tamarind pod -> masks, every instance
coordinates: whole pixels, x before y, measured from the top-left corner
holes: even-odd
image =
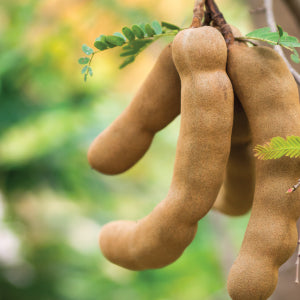
[[[243,108],[239,100],[235,94],[234,105],[234,115],[230,153],[226,169],[225,178],[224,182],[220,190],[213,208],[227,215],[236,216],[242,215],[248,212],[252,206],[254,194],[255,182],[255,168],[254,159],[252,151],[252,138],[248,120]],[[234,37],[242,36],[241,32],[234,26],[230,25]],[[237,41],[233,42],[241,47],[246,47],[248,46],[244,43]]]
[[[100,172],[107,174],[116,174],[124,172],[132,166],[142,157],[149,147],[156,132],[160,130],[170,123],[180,112],[180,79],[173,62],[171,44],[169,44],[161,53],[155,65],[130,104],[118,118],[94,140],[89,149],[88,154],[88,161],[92,167]]]
[[[213,27],[189,28],[177,34],[173,43],[173,59],[180,76],[182,85],[181,98],[181,120],[180,131],[177,146],[174,169],[171,185],[166,198],[154,208],[150,214],[137,222],[125,221],[117,221],[105,225],[100,232],[99,243],[104,256],[112,262],[128,269],[137,270],[159,268],[167,265],[177,260],[193,239],[197,229],[197,223],[212,207],[223,180],[226,165],[229,154],[233,117],[233,92],[231,84],[226,72],[227,48],[222,35]]]
[[[284,194],[299,175],[300,161],[286,157],[278,160],[256,161],[256,183],[253,207],[240,252],[230,271],[227,285],[229,293],[233,300],[263,300],[268,298],[273,292],[277,284],[279,267],[293,254],[297,245],[297,237],[296,222],[300,215],[300,198],[299,193]],[[282,58],[272,49],[264,47],[241,48],[237,46],[233,46],[229,49],[227,69],[235,91],[241,102],[248,118],[251,130],[254,145],[267,143],[272,137],[278,136],[285,137],[289,135],[300,135],[300,112],[298,90],[296,83]]]
[[[230,153],[226,169],[225,178],[224,182],[220,190],[213,208],[227,215],[236,216],[242,215],[248,212],[252,206],[255,186],[255,167],[252,149],[252,139],[248,120],[239,100],[235,96],[234,103],[234,117],[232,133]]]

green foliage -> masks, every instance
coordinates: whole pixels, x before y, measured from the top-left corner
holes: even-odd
[[[101,35],[94,41],[94,47],[98,49],[98,51],[93,51],[93,49],[84,44],[82,47],[83,51],[88,55],[92,54],[92,56],[89,60],[85,59],[79,59],[79,64],[88,64],[88,67],[81,70],[84,75],[84,80],[87,80],[88,75],[92,76],[92,70],[90,66],[94,55],[99,52],[116,47],[123,47],[119,57],[126,57],[119,67],[121,69],[133,62],[140,53],[144,50],[152,43],[161,38],[168,36],[174,37],[181,29],[181,28],[173,24],[165,22],[160,23],[155,20],[151,24],[147,23],[148,24],[133,25],[131,29],[127,26],[123,27],[122,30],[123,35],[118,32],[108,36]]]
[[[280,158],[284,156],[287,156],[291,158],[296,157],[294,158],[300,157],[300,137],[298,136],[289,136],[285,139],[281,137],[275,137],[271,139],[271,141],[262,146],[263,145],[257,145],[254,149],[256,158],[257,157],[263,160],[276,159]]]
[[[80,63],[78,64],[83,64],[83,65],[88,63],[90,60],[88,57],[81,57],[83,58],[79,58],[78,62]]]
[[[108,46],[105,42],[97,40],[94,42],[94,46],[101,51],[102,51],[108,48]]]
[[[121,46],[125,43],[125,39],[119,36],[113,35],[111,36],[107,36],[105,37],[106,43],[110,45],[110,44],[114,46]]]
[[[153,37],[156,33],[155,31],[150,24],[146,24],[145,26],[145,30],[148,37]]]
[[[133,41],[135,39],[135,35],[133,31],[129,28],[127,27],[123,27],[122,31],[125,36],[129,41]]]
[[[294,49],[293,48],[293,52],[295,53],[291,54],[291,58],[293,62],[294,61],[296,63],[300,63],[300,60],[298,52]]]
[[[155,21],[152,22],[152,27],[155,32],[155,34],[160,35],[158,34],[162,34],[163,31],[161,26],[159,22],[155,20]]]
[[[270,27],[266,27],[257,29],[251,32],[246,35],[246,38],[266,42],[272,45],[279,45],[293,52],[291,55],[291,59],[296,63],[300,63],[299,55],[295,48],[300,47],[300,43],[296,37],[290,36],[289,36],[287,32],[284,32],[281,26],[277,25],[278,32],[271,32],[271,31]],[[245,38],[240,38],[243,39]]]
[[[139,39],[143,39],[144,37],[144,32],[141,27],[137,25],[133,25],[132,27],[132,31],[137,38]]]
[[[90,65],[94,54],[111,48],[123,46],[120,57],[127,57],[119,67],[121,69],[133,62],[138,55],[152,43],[160,38],[168,36],[174,37],[179,31],[183,29],[173,24],[164,21],[160,23],[155,20],[151,24],[147,23],[148,24],[133,25],[131,29],[127,26],[123,27],[122,30],[123,35],[117,32],[110,36],[100,35],[95,41],[93,46],[100,51],[93,51],[93,49],[84,44],[81,49],[88,55],[92,54],[91,59],[85,58],[81,58],[77,61],[81,64],[89,64],[89,68],[83,68],[87,72],[83,72],[85,82],[88,75],[92,74]],[[300,63],[300,57],[295,47],[300,47],[300,43],[296,37],[290,36],[284,31],[280,25],[277,25],[278,32],[271,32],[270,27],[259,28],[249,33],[244,37],[238,37],[237,40],[257,40],[266,42],[272,45],[279,45],[293,52],[291,55],[291,59],[296,63]]]
[[[82,50],[85,54],[90,55],[93,53],[93,49],[88,46],[85,44],[82,45]]]

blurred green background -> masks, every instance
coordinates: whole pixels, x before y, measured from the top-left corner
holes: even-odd
[[[98,248],[98,233],[103,224],[116,219],[138,219],[149,213],[154,206],[166,196],[171,179],[179,126],[179,118],[156,136],[149,152],[137,165],[123,175],[111,177],[98,174],[89,167],[86,157],[88,146],[98,133],[108,126],[128,104],[149,71],[163,47],[163,42],[152,45],[132,64],[121,71],[117,69],[121,61],[116,48],[95,57],[93,64],[94,76],[84,83],[77,60],[84,55],[81,51],[82,43],[92,45],[95,38],[101,34],[109,34],[120,30],[123,26],[158,19],[181,25],[191,23],[193,1],[153,0],[101,0],[96,1],[70,0],[1,0],[0,9],[0,300],[132,300],[226,299],[226,273],[239,248],[248,217],[229,219],[210,212],[199,224],[199,231],[194,241],[177,262],[163,269],[139,272],[132,272],[113,265],[104,259]],[[219,5],[230,23],[239,26],[244,33],[252,29],[248,10],[243,1],[219,0]]]

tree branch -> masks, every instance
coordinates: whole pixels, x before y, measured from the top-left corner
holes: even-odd
[[[220,11],[214,0],[205,0],[206,11],[209,13],[208,17],[210,17],[214,24],[214,26],[219,27],[222,34],[226,42],[227,46],[228,47],[229,47],[234,44],[234,37],[230,27],[227,23],[223,15]]]
[[[201,26],[201,23],[204,16],[204,0],[195,0],[195,3],[193,13],[193,18],[191,26],[193,28],[197,28]]]
[[[268,24],[271,29],[271,31],[276,32],[277,30],[277,25],[274,17],[273,8],[273,0],[264,0],[264,5],[265,3],[267,22]],[[275,46],[274,48],[281,56],[287,65],[290,71],[294,77],[298,85],[300,85],[300,74],[293,68],[288,60],[285,55],[281,47],[279,46]]]

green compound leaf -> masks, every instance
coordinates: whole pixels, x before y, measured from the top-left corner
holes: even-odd
[[[181,28],[176,25],[166,22],[162,21],[164,22],[161,22],[161,26],[171,30],[177,30],[179,31],[180,29]]]
[[[132,27],[132,31],[137,38],[139,39],[143,39],[144,37],[144,32],[142,28],[137,25],[133,25]]]
[[[112,45],[115,47],[116,46],[122,46],[125,42],[126,41],[122,38],[118,36],[110,35],[112,36],[107,36],[106,35],[105,40],[107,44],[108,42],[109,46]]]
[[[118,67],[121,69],[123,68],[134,61],[135,60],[135,56],[129,56],[129,57],[124,60],[124,62]]]
[[[128,27],[124,27],[123,26],[122,31],[125,36],[129,41],[133,41],[135,39],[135,35],[133,31],[129,28]]]
[[[78,59],[78,63],[83,65],[88,63],[90,60],[88,57],[83,57]]]
[[[160,24],[157,20],[156,20],[152,22],[152,27],[154,30],[156,35],[162,34],[162,28]]]
[[[256,158],[264,160],[275,159],[276,159],[280,158],[284,156],[287,156],[291,158],[295,157],[296,158],[300,157],[300,137],[298,136],[289,136],[285,139],[281,137],[276,137],[272,138],[270,142],[269,142],[264,145],[257,145],[254,149]]]
[[[300,43],[296,37],[289,36],[287,32],[280,33],[279,31],[275,32],[271,32],[271,31],[270,27],[266,27],[258,29],[257,29],[247,34],[246,37],[250,39],[254,39],[264,41],[269,43],[273,45],[278,44],[287,47],[291,48],[294,47],[300,47]],[[283,29],[280,26],[281,30]]]
[[[177,26],[166,22],[162,22],[163,27],[159,22],[155,20],[150,24],[146,24],[134,25],[130,28],[126,26],[122,28],[122,33],[117,32],[112,35],[101,35],[95,40],[94,45],[95,48],[101,51],[116,47],[122,47],[121,57],[125,57],[125,59],[119,68],[123,68],[134,61],[137,56],[150,44],[163,37],[168,37],[169,39],[175,36],[181,29]],[[84,80],[86,81],[88,76],[92,76],[93,72],[90,66],[94,56],[100,51],[96,51],[84,44],[82,48],[87,55],[93,55],[89,58],[82,58],[77,61],[81,64],[88,64],[87,68],[83,68]]]
[[[82,45],[82,50],[85,54],[90,55],[94,52],[92,48],[91,48],[85,44]]]
[[[82,75],[83,74],[87,71],[88,66],[84,66],[81,71]]]
[[[146,24],[145,26],[145,30],[148,36],[149,37],[153,37],[156,33],[155,31],[150,24]]]

